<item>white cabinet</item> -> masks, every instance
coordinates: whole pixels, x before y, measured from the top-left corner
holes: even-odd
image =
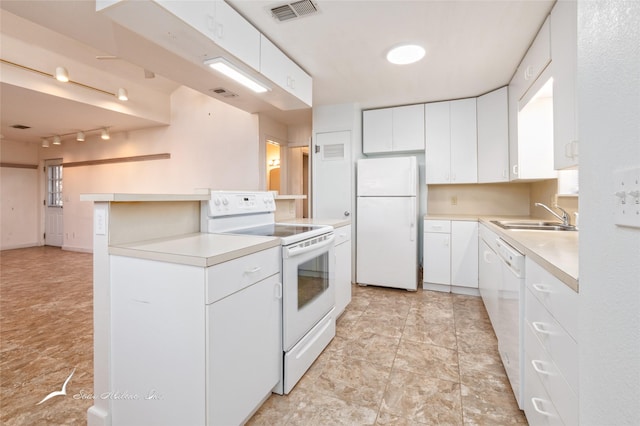
[[[260,32],[229,5],[225,2],[221,0],[215,2],[215,9],[214,28],[212,34],[212,38],[216,43],[242,61],[256,70],[260,70],[260,56],[261,36]],[[188,2],[182,2],[168,1],[174,3],[190,3]],[[195,2],[205,4],[201,7],[207,7],[205,2]]]
[[[552,67],[548,65],[551,60],[549,19],[547,19],[541,28],[509,84],[509,134],[510,180],[527,180],[548,179],[556,177],[553,167],[553,118],[551,88]]]
[[[275,247],[207,268],[202,267],[120,256],[111,256],[111,379],[112,389],[138,395],[137,399],[111,399],[111,412],[113,423],[118,425],[241,424],[255,411],[280,379],[282,366],[281,315],[280,248]]]
[[[578,166],[578,140],[576,90],[577,60],[577,1],[558,1],[551,12],[551,52],[553,68],[553,109],[554,143],[554,169],[561,169]]]
[[[478,282],[478,222],[472,221],[425,220],[424,224],[423,257],[423,288],[441,291],[451,291],[461,293],[477,294]]]
[[[335,296],[335,301],[336,317],[340,315],[345,310],[346,306],[350,303],[352,294],[351,293],[352,288],[351,277],[351,225],[335,228],[335,255],[336,259],[335,266],[336,287]]]
[[[269,40],[264,35],[260,35],[260,71],[263,75],[301,100],[308,106],[312,106],[312,78]]]
[[[529,422],[533,424],[564,424],[569,425],[578,424],[578,356],[578,343],[576,339],[578,326],[578,294],[572,290],[527,256],[526,263],[525,321],[525,366],[524,409]]]
[[[508,110],[508,88],[505,86],[477,98],[477,123],[478,179],[478,183],[501,182],[509,181],[509,153]]]
[[[484,225],[479,225],[479,250],[478,254],[479,284],[479,291],[496,335],[497,336],[501,335],[501,328],[504,324],[497,320],[500,316],[499,311],[499,298],[500,284],[502,281],[502,269],[500,260],[496,252],[496,242],[499,237]]]
[[[366,154],[371,153],[423,151],[425,148],[424,104],[404,106],[363,111],[363,152]]]
[[[476,98],[425,104],[425,158],[426,184],[457,183],[477,183],[477,136],[476,113]]]

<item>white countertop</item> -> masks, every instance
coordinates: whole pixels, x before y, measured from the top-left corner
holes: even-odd
[[[126,193],[95,193],[91,194],[80,194],[80,201],[109,202],[153,202],[176,201],[205,201],[210,200],[210,193],[194,194],[148,194]]]
[[[424,219],[431,220],[477,220],[497,234],[515,248],[538,263],[549,272],[577,293],[579,288],[579,258],[578,254],[579,240],[579,232],[566,231],[522,230],[506,230],[492,223],[491,220],[517,219],[526,220],[541,220],[528,217],[481,217],[469,215],[425,215]]]
[[[197,233],[174,237],[126,244],[109,247],[109,254],[159,261],[203,267],[208,267],[280,245],[280,238],[259,236]]]

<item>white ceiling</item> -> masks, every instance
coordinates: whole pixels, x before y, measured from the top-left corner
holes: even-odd
[[[395,0],[316,0],[319,13],[287,22],[279,22],[270,16],[269,9],[285,2],[254,0],[227,0],[230,4],[284,51],[313,77],[314,105],[358,103],[363,109],[476,96],[507,84],[530,43],[553,5],[554,0],[471,0],[467,1]],[[67,56],[164,93],[169,93],[185,82],[163,77],[177,75],[170,65],[154,59],[151,51],[138,50],[136,55],[129,46],[146,46],[132,33],[115,31],[116,26],[105,17],[95,13],[95,2],[91,0],[53,1],[1,0],[0,8],[59,33],[53,39],[48,31],[25,27],[23,37],[31,43],[62,52]],[[46,112],[54,108],[72,108],[69,104],[53,97],[46,98],[46,109],[33,108],[33,100],[16,90],[8,90],[3,84],[1,100],[2,135],[8,139],[22,140],[8,125],[19,123],[47,129],[48,134],[60,133]],[[390,47],[406,41],[421,44],[428,50],[425,58],[417,64],[400,66],[388,64],[384,56]],[[310,111],[282,112],[267,110],[267,114],[288,124],[310,120]],[[88,108],[73,115],[86,120],[102,112]],[[96,54],[125,56],[127,60],[95,60]],[[142,70],[152,64],[156,79],[145,79]],[[66,128],[89,128],[85,123],[67,123]],[[111,116],[97,121],[126,119]],[[3,34],[7,14],[3,13]],[[122,126],[135,126],[123,121]]]

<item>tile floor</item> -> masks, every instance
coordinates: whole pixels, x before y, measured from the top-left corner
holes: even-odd
[[[353,286],[353,301],[338,321],[336,337],[288,396],[272,395],[248,423],[252,425],[370,425],[473,424],[494,425],[527,423],[524,415],[518,409],[497,353],[497,343],[480,298],[432,292],[408,292],[401,290]],[[92,321],[92,258],[90,254],[67,252],[50,247],[0,251],[0,425],[86,425],[86,411],[93,403],[80,396],[92,393],[93,372]],[[37,405],[44,396],[60,387],[71,371],[75,371],[67,386],[67,395],[56,397]]]

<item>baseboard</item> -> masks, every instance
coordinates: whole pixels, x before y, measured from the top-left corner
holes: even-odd
[[[62,246],[62,250],[75,252],[88,253],[90,254],[93,253],[93,249],[89,249],[80,247],[66,246]]]

